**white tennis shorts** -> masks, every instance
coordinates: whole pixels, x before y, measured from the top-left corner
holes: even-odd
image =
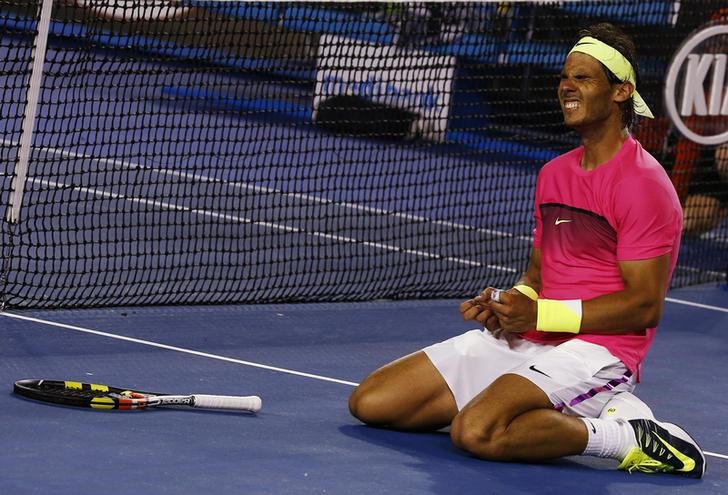
[[[634,390],[635,379],[625,365],[604,347],[577,339],[573,339],[557,346],[530,342],[512,334],[496,338],[488,330],[472,330],[442,342],[427,347],[423,350],[446,381],[454,396],[459,411],[500,376],[509,373],[521,375],[535,384],[545,392],[556,409],[572,415],[584,417],[598,417],[605,404],[618,392]]]

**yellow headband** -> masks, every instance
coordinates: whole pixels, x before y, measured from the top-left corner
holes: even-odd
[[[631,96],[633,100],[635,113],[650,118],[655,118],[644,100],[636,90],[636,77],[634,69],[631,64],[618,50],[595,38],[587,36],[580,39],[571,50],[569,54],[576,52],[584,53],[593,57],[600,62],[618,78],[622,81],[627,81],[631,83],[634,89]]]

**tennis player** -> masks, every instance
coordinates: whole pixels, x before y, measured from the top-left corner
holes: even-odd
[[[459,306],[463,317],[485,326],[408,355],[373,372],[353,393],[348,404],[353,415],[368,425],[406,430],[434,430],[449,427],[453,444],[475,456],[496,461],[538,461],[579,454],[616,459],[619,469],[652,473],[661,471],[700,479],[705,469],[705,459],[697,443],[677,425],[655,420],[649,408],[631,393],[639,377],[641,364],[653,340],[679,249],[683,215],[678,197],[663,168],[629,133],[637,114],[651,119],[652,113],[637,90],[638,78],[634,43],[612,24],[600,24],[581,31],[563,66],[557,92],[566,125],[578,132],[583,145],[547,163],[539,173],[536,190],[534,243],[528,269],[512,289],[500,290],[491,287]]]

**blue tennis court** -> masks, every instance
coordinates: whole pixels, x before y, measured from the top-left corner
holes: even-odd
[[[13,311],[0,315],[0,380],[7,390],[0,397],[0,435],[6,448],[0,468],[5,493],[126,493],[129,489],[160,493],[256,493],[285,494],[312,493],[560,493],[592,487],[596,493],[695,494],[723,494],[728,488],[728,445],[721,412],[727,409],[728,385],[719,377],[728,349],[724,333],[728,322],[728,292],[713,285],[672,291],[637,394],[653,408],[657,417],[672,420],[689,430],[707,452],[708,471],[699,482],[668,475],[629,474],[616,470],[613,461],[578,456],[541,465],[492,463],[471,458],[452,446],[447,433],[423,434],[401,433],[364,427],[348,414],[347,399],[354,385],[377,366],[471,327],[458,317],[458,300],[186,307],[132,307],[93,310]],[[264,408],[257,415],[180,409],[110,412],[47,405],[12,395],[13,380],[40,377],[88,381],[160,391],[262,396]]]

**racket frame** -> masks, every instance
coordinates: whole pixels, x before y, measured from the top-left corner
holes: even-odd
[[[181,406],[249,412],[258,412],[262,405],[259,396],[228,396],[195,394],[187,395],[174,395],[114,387],[106,385],[73,381],[34,379],[24,379],[14,382],[14,392],[20,396],[44,402],[68,406],[85,407],[100,410],[119,410],[123,411],[144,409],[152,407]]]

